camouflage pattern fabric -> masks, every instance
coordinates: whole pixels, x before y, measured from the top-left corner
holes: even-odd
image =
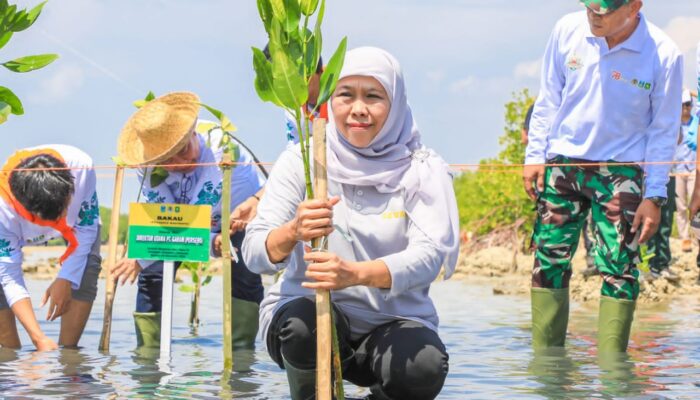
[[[591,267],[595,266],[595,256],[594,247],[596,242],[594,225],[592,219],[592,214],[589,212],[583,222],[582,235],[586,252],[586,261],[587,267]]]
[[[638,272],[636,265],[639,261],[638,237],[630,232],[635,213],[642,200],[643,170],[637,165],[578,166],[570,164],[593,163],[589,161],[559,156],[547,162],[551,164],[566,164],[565,166],[547,167],[545,171],[545,190],[539,196],[537,203],[538,218],[534,228],[533,241],[536,247],[532,283],[533,287],[555,289],[568,288],[571,275],[571,260],[577,249],[583,222],[591,210],[596,240],[594,245],[595,263],[604,280],[601,295],[619,299],[635,300],[639,295]]]
[[[661,218],[658,230],[647,243],[647,253],[655,255],[649,262],[650,268],[657,272],[669,268],[671,260],[670,236],[671,236],[673,224],[673,215],[676,209],[675,202],[675,177],[671,177],[667,186],[667,195],[668,201],[661,209]]]

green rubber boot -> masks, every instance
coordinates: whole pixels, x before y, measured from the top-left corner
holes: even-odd
[[[135,312],[133,314],[137,339],[137,347],[160,348],[161,312],[147,312],[143,313]]]
[[[635,308],[636,301],[629,300],[617,299],[605,296],[601,296],[599,315],[598,332],[598,353],[621,353],[626,352],[628,344]]]
[[[232,298],[232,343],[233,349],[254,349],[256,336],[257,336],[259,320],[259,307],[257,303],[234,298]]]
[[[286,371],[290,389],[290,396],[292,400],[311,400],[316,398],[316,388],[315,386],[316,374],[316,369],[305,370],[296,368],[283,359],[283,363]]]
[[[565,343],[569,313],[569,293],[568,289],[555,289],[531,288],[531,295],[532,317],[532,345],[535,350],[556,347],[563,347]]]

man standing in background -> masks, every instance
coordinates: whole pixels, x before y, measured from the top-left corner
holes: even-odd
[[[598,329],[598,353],[626,352],[639,288],[638,277],[639,243],[647,241],[655,232],[660,218],[660,207],[667,202],[666,186],[671,165],[660,163],[673,159],[680,126],[683,58],[675,43],[657,27],[647,21],[641,11],[642,0],[582,0],[587,10],[564,16],[555,26],[544,55],[541,88],[533,113],[523,175],[525,190],[537,204],[538,218],[535,225],[533,238],[536,245],[535,262],[532,277],[532,322],[533,348],[538,349],[564,346],[568,322],[571,260],[577,248],[583,220],[591,209],[597,238],[595,262],[603,278]],[[632,163],[644,163],[649,163],[643,168]],[[545,164],[557,164],[545,169]]]

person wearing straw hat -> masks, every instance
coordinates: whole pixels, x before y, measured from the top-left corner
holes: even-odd
[[[598,322],[598,349],[600,353],[626,352],[639,286],[637,265],[639,261],[639,244],[647,241],[656,231],[660,217],[660,207],[668,201],[666,187],[680,127],[683,57],[675,43],[641,13],[643,0],[580,0],[586,10],[566,15],[558,21],[548,42],[543,59],[541,87],[532,116],[523,177],[525,190],[536,203],[538,216],[532,237],[536,247],[532,284],[532,344],[535,349],[564,346],[568,322],[571,261],[578,245],[581,226],[588,211],[592,211],[597,239],[595,263],[603,279]]]
[[[9,158],[0,172],[0,347],[19,348],[21,344],[14,319],[20,321],[38,351],[55,350],[59,345],[67,347],[77,346],[89,317],[97,291],[97,281],[101,269],[99,208],[96,190],[96,176],[91,158],[79,149],[66,145],[47,145],[18,151]],[[48,302],[47,320],[52,321],[60,317],[61,323],[58,344],[44,334],[37,321],[22,273],[23,247],[43,244],[54,238],[63,238],[68,244],[66,251],[59,259],[60,269],[57,276],[42,296],[41,307]]]
[[[248,202],[257,203],[260,199],[257,195],[264,183],[264,179],[252,161],[251,155],[244,150],[240,151],[239,164],[233,169],[231,185],[232,189],[231,204],[221,205],[222,185],[222,174],[218,165],[221,161],[223,152],[219,145],[223,132],[219,129],[212,130],[207,137],[197,133],[196,128],[199,123],[208,123],[198,119],[200,100],[195,94],[187,92],[176,92],[159,97],[147,103],[130,117],[121,132],[118,141],[118,155],[121,161],[130,166],[145,166],[139,170],[139,178],[142,183],[142,195],[147,203],[170,203],[212,206],[213,254],[219,254],[221,223],[221,207],[227,206],[233,209]],[[114,267],[113,276],[123,284],[127,281],[132,283],[138,279],[138,289],[136,309],[134,315],[138,346],[159,347],[163,263],[143,260],[133,260],[123,259]],[[263,297],[263,289],[260,276],[249,271],[239,254],[245,231],[232,231],[232,245],[235,249],[232,278],[233,312],[236,316],[236,322],[233,326],[233,348],[253,348],[257,332],[258,306]]]
[[[459,250],[459,226],[455,195],[448,166],[435,152],[424,147],[407,98],[404,78],[398,61],[386,51],[371,46],[348,51],[335,91],[330,100],[327,142],[328,200],[306,200],[304,173],[299,145],[287,148],[278,159],[268,181],[256,218],[249,225],[243,247],[244,257],[254,271],[269,274],[283,273],[261,304],[261,327],[270,357],[287,373],[291,399],[314,399],[316,352],[314,289],[329,289],[331,293],[344,379],[363,387],[370,387],[372,399],[433,399],[440,393],[448,371],[448,354],[438,334],[438,316],[429,294],[430,286],[443,268],[448,279],[454,271]],[[328,252],[305,252],[305,242],[328,234]]]

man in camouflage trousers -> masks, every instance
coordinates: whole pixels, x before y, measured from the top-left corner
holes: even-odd
[[[666,185],[671,165],[662,163],[673,160],[679,125],[683,62],[681,53],[672,41],[658,28],[647,21],[641,12],[642,0],[581,0],[587,11],[564,16],[555,26],[543,58],[541,89],[533,111],[523,174],[525,190],[537,204],[538,217],[532,238],[536,246],[531,292],[533,348],[538,349],[564,346],[568,323],[571,260],[577,248],[583,223],[590,209],[596,237],[594,246],[595,264],[603,278],[598,327],[598,353],[626,352],[639,288],[638,278],[639,246],[654,234],[660,220],[660,207],[667,201]]]

